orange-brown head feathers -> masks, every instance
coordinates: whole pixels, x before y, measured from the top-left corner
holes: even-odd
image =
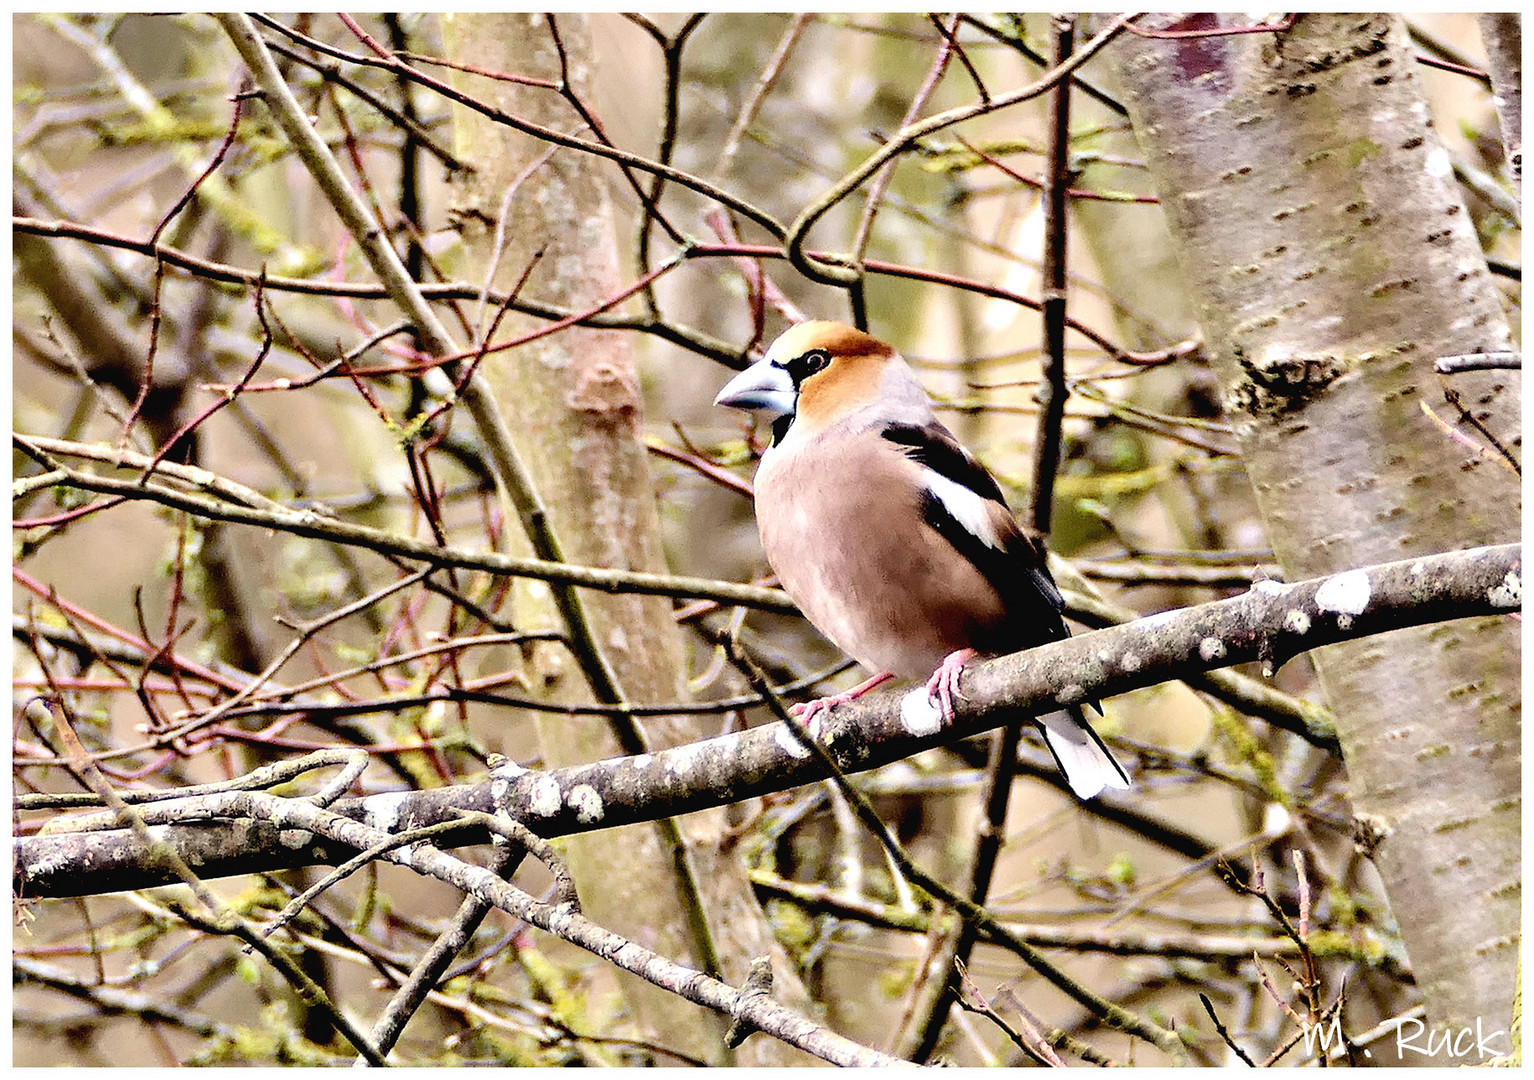
[[[774,426],[780,440],[792,430],[794,441],[801,441],[841,421],[924,423],[932,419],[931,405],[916,375],[892,347],[852,327],[835,322],[813,321],[793,325],[774,342],[762,359],[725,385],[715,403],[740,408],[769,410],[791,419]]]
[[[891,346],[849,326],[833,322],[813,321],[795,325],[777,339],[767,353],[768,361],[788,370],[798,390],[797,421],[806,430],[817,429],[879,400],[890,363],[902,363]]]

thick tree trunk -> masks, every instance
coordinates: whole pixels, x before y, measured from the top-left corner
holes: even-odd
[[[622,333],[575,327],[488,359],[484,369],[567,559],[586,565],[664,572],[657,511],[641,432],[639,382],[628,338]],[[465,235],[465,279],[479,282],[498,256],[495,288],[509,290],[542,252],[522,294],[571,309],[588,307],[620,290],[617,243],[601,162],[573,150],[549,146],[468,110],[455,111],[455,149],[476,171],[460,179],[455,201]],[[694,904],[678,867],[673,834],[654,824],[572,837],[566,849],[584,909],[592,919],[669,957],[700,967],[714,966],[698,953],[713,950],[724,979],[740,985],[752,956],[773,950],[770,934],[738,860],[719,848],[723,814],[691,814],[682,827],[708,927],[688,922]],[[682,640],[666,598],[582,593],[596,644],[627,701],[678,701],[683,693]],[[521,14],[447,15],[443,29],[449,56],[478,69],[560,80],[560,56],[546,16]],[[727,1022],[641,980],[630,979],[624,989],[646,1037],[701,1059],[726,1064],[722,1038]],[[460,86],[511,115],[589,139],[595,136],[558,91],[460,75]],[[626,752],[615,734],[597,719],[533,716],[549,766],[597,760]],[[528,672],[534,691],[555,700],[591,700],[582,672],[563,646],[540,645]],[[583,16],[557,16],[571,90],[590,103],[590,31]],[[545,586],[534,582],[518,592],[517,625],[530,630],[540,620],[558,623]],[[736,1054],[739,1065],[803,1063],[807,1059],[772,1039],[752,1039]],[[661,720],[646,724],[651,746],[665,747],[718,731],[696,729],[697,721]],[[503,340],[538,327],[535,320],[509,316],[497,337]],[[779,992],[793,986],[792,974],[778,957]],[[494,248],[503,209],[501,249]]]
[[[1117,53],[1134,123],[1181,251],[1208,345],[1276,554],[1291,579],[1333,574],[1370,563],[1519,538],[1520,481],[1470,425],[1444,399],[1451,385],[1477,420],[1515,453],[1519,450],[1519,376],[1496,372],[1440,377],[1432,371],[1436,356],[1509,349],[1509,329],[1444,149],[1435,137],[1402,20],[1388,16],[1304,15],[1289,33],[1176,39],[1124,38]],[[1451,623],[1323,649],[1317,657],[1323,688],[1339,722],[1360,841],[1380,870],[1433,1025],[1508,1030],[1518,952],[1520,881],[1520,727],[1519,624],[1506,618]],[[1338,576],[1336,600],[1343,618],[1349,605],[1348,577]],[[1426,415],[1424,406],[1452,425],[1462,444]],[[1192,17],[1178,27],[1213,26],[1213,17]]]

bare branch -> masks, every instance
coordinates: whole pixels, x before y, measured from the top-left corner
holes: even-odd
[[[818,738],[843,773],[861,772],[1013,721],[1019,712],[1066,704],[1059,686],[1073,699],[1103,698],[1191,673],[1257,660],[1271,663],[1305,649],[1447,619],[1509,614],[1521,606],[1521,546],[1507,545],[1408,560],[1293,584],[1262,583],[1240,597],[1158,615],[968,667],[957,720],[949,730],[927,724],[929,705],[919,691],[878,691],[832,712]],[[503,805],[542,837],[564,835],[685,813],[798,786],[824,777],[821,768],[779,723],[635,757],[511,776]],[[15,890],[19,896],[69,896],[144,887],[164,881],[130,837],[106,834],[17,838]],[[183,859],[204,877],[330,861],[320,850],[294,850],[247,836],[232,845],[195,828],[176,840]],[[336,812],[364,821],[381,812],[424,825],[453,819],[459,808],[493,811],[488,784],[338,802]],[[483,842],[483,832],[467,830],[452,843]]]

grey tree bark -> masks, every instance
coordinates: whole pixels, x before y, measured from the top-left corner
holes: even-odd
[[[1521,129],[1522,102],[1521,87],[1521,12],[1484,13],[1480,17],[1481,36],[1488,55],[1488,71],[1492,80],[1506,165],[1515,187],[1514,194],[1521,204],[1521,184],[1522,162]]]
[[[1431,371],[1435,356],[1510,348],[1508,325],[1443,149],[1435,136],[1403,22],[1390,16],[1304,15],[1288,33],[1175,39],[1126,38],[1117,52],[1133,121],[1178,243],[1222,389],[1278,559],[1292,579],[1338,572],[1337,602],[1348,603],[1346,570],[1384,559],[1518,539],[1520,481],[1478,432],[1445,403],[1445,380]],[[1321,683],[1339,721],[1359,842],[1373,851],[1433,1025],[1506,1027],[1511,1015],[1519,929],[1520,751],[1519,625],[1507,619],[1485,619],[1398,633],[1319,651]],[[1515,452],[1519,444],[1519,376],[1493,372],[1454,377],[1453,385],[1478,423]],[[1425,414],[1427,408],[1454,426],[1459,442]]]

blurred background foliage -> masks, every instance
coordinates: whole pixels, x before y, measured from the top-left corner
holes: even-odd
[[[1313,926],[1307,946],[1327,1002],[1347,986],[1349,1031],[1412,1012],[1418,1001],[1370,863],[1353,849],[1339,762],[1313,746],[1171,682],[1109,701],[1099,727],[1134,765],[1134,801],[1079,804],[1053,783],[1041,748],[1018,781],[989,906],[1096,992],[1181,1033],[1197,1063],[1228,1060],[1198,995],[1207,995],[1236,1039],[1266,1055],[1295,1031],[1264,983],[1286,998],[1305,959],[1262,899],[1228,881],[1227,862],[1294,918],[1303,891]],[[1143,614],[1237,594],[1272,561],[1152,192],[1105,62],[1085,66],[1071,117],[1070,315],[1119,350],[1069,336],[1071,389],[1051,545],[1084,575],[1069,585]],[[261,106],[247,99],[226,146],[244,68],[208,17],[51,14],[13,19],[13,188],[16,214],[146,240],[224,146],[218,169],[159,234],[160,243],[214,263],[317,281],[371,281],[365,262]],[[1048,40],[1044,16],[786,15],[592,16],[589,109],[612,144],[710,182],[787,224],[904,124],[949,34],[959,41],[918,116],[1036,80]],[[83,497],[40,488],[14,505],[16,566],[14,697],[19,705],[60,679],[92,750],[142,743],[147,707],[205,709],[220,693],[200,683],[186,700],[166,676],[69,657],[46,633],[142,636],[237,681],[265,668],[292,639],[287,626],[319,618],[401,576],[390,560],[290,535],[214,525],[134,502],[68,518]],[[810,248],[846,252],[866,233],[865,261],[945,275],[950,284],[872,272],[865,283],[869,327],[917,365],[945,420],[999,477],[1015,509],[1026,505],[1042,332],[1036,311],[973,286],[1038,296],[1045,98],[925,138],[894,167],[876,203],[862,189],[815,225]],[[181,442],[177,455],[289,505],[326,506],[344,518],[429,539],[419,471],[427,463],[443,538],[458,547],[488,547],[501,523],[469,424],[414,424],[435,405],[398,335],[352,355],[358,366],[395,372],[311,381],[317,366],[376,338],[400,318],[387,302],[270,289],[264,295],[272,346],[243,392]],[[241,378],[263,345],[252,289],[172,270],[114,244],[14,235],[13,423],[21,433],[112,445],[156,450]],[[328,1063],[347,1053],[271,973],[227,940],[187,929],[152,892],[31,905],[16,935],[15,1064]],[[710,401],[746,348],[783,328],[771,304],[758,311],[739,263],[724,254],[689,258],[657,280],[652,314],[637,297],[612,309],[636,356],[666,561],[674,573],[749,582],[765,572],[741,481],[767,433]],[[909,1039],[930,942],[931,902],[902,882],[829,787],[811,786],[736,810],[734,842],[775,932],[832,1028],[882,1049]],[[538,1064],[676,1062],[663,1033],[635,1031],[603,963],[495,914],[400,1046],[409,1061]],[[440,97],[266,28],[290,86],[381,215],[418,281],[461,280],[452,111]],[[268,717],[174,755],[124,754],[109,762],[122,785],[174,786],[231,776],[270,756],[342,741],[432,748],[380,754],[364,789],[474,782],[493,752],[535,765],[543,751],[525,715],[487,703],[434,704],[330,721]],[[441,641],[464,628],[442,596],[412,588],[324,629],[279,674],[288,688],[317,679],[329,701],[356,700],[454,685],[518,694],[518,648],[503,643],[324,682],[344,671]],[[296,929],[309,969],[353,1015],[371,1016],[384,996],[368,960],[408,965],[458,903],[451,891],[382,866],[326,893]],[[919,863],[950,881],[968,864],[977,828],[984,741],[931,752],[857,778]],[[1502,200],[1496,120],[1484,80],[1425,66],[1435,116],[1516,322],[1519,233]],[[1108,1029],[999,946],[979,945],[967,977],[1006,1022],[1062,1029],[1121,1063],[1161,1062],[1156,1051]],[[711,609],[688,614],[717,631],[729,626],[782,683],[836,666],[839,656],[799,620]],[[625,284],[679,249],[644,213],[633,182],[604,162]],[[963,1065],[1023,1061],[1001,1027],[976,1010],[954,1010],[938,1051]],[[1485,63],[1473,15],[1421,16],[1411,22],[1422,53],[1473,68]],[[40,733],[17,723],[15,791],[77,790]],[[358,16],[375,40],[422,57],[445,54],[435,15]],[[766,275],[809,317],[850,319],[845,292],[807,282],[782,259],[761,259]],[[688,632],[687,688],[701,702],[742,691],[706,635]],[[690,243],[720,245],[707,198],[674,182],[662,194],[663,215]],[[302,874],[215,882],[228,903],[256,917],[282,905]],[[282,21],[352,54],[366,50],[337,18],[312,14]],[[1271,680],[1284,693],[1319,700],[1303,656]],[[760,228],[737,217],[740,243],[773,244]],[[498,585],[457,583],[493,610]],[[155,391],[136,403],[152,341]],[[531,863],[517,881],[535,893],[547,886]],[[719,715],[716,731],[766,716]],[[1124,364],[1126,351],[1176,362]]]

